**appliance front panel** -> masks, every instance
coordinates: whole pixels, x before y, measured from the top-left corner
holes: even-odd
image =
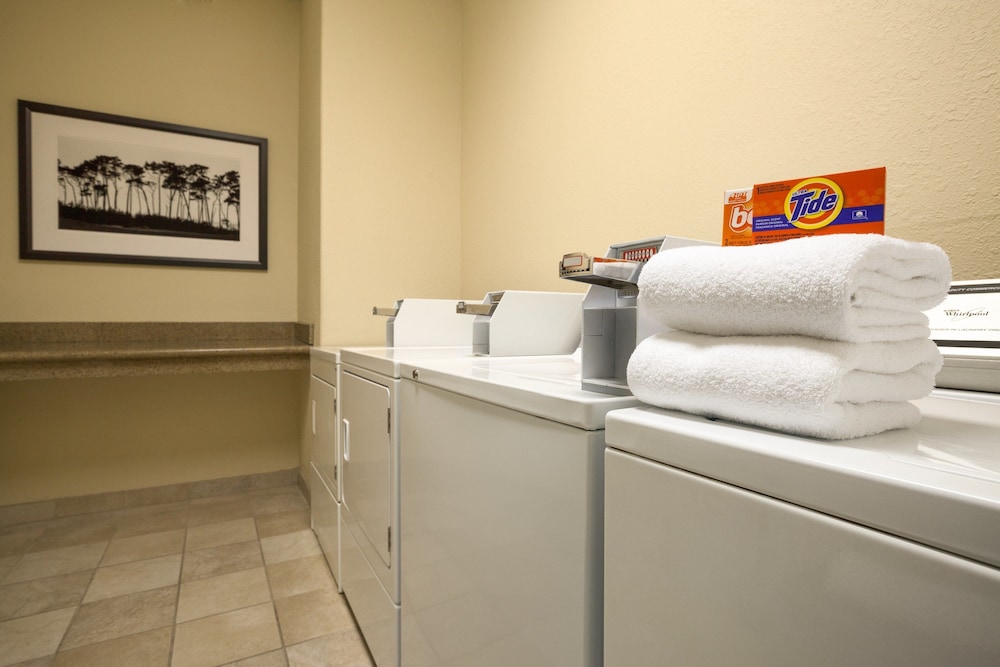
[[[341,439],[343,455],[343,502],[361,534],[358,538],[366,540],[386,568],[390,566],[392,483],[394,477],[390,418],[391,394],[388,387],[342,369],[341,382]]]
[[[586,431],[405,379],[399,384],[400,421],[406,425],[400,434],[402,558],[401,562],[402,666],[513,665],[520,667],[548,667],[552,665],[600,666],[602,648],[602,569],[603,431]]]
[[[310,466],[311,476],[310,492],[311,498],[311,520],[313,529],[339,590],[342,590],[341,584],[340,515],[340,504],[322,478],[314,463]]]
[[[608,448],[605,469],[605,665],[743,665],[747,667],[875,665],[890,667],[985,666],[1000,664],[1000,570],[850,522]]]
[[[311,456],[314,464],[337,500],[339,501],[339,454],[338,447],[339,421],[337,413],[337,387],[314,375],[310,379],[310,399],[313,440]]]
[[[368,550],[363,550],[350,529],[350,512],[345,510],[342,514],[344,527],[341,533],[341,554],[342,588],[377,667],[400,667],[400,609],[386,590],[376,571],[365,555]]]

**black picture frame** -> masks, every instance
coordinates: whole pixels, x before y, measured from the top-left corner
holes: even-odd
[[[21,100],[18,101],[19,155],[20,259],[53,260],[267,270],[267,139],[256,137]]]

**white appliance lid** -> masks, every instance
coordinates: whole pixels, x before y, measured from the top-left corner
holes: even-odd
[[[327,361],[331,363],[338,364],[340,363],[340,348],[336,347],[314,347],[310,349],[310,355],[312,359],[315,359]]]
[[[342,365],[351,365],[393,378],[400,378],[400,365],[403,361],[418,359],[439,359],[461,357],[471,357],[473,353],[471,346],[464,347],[396,347],[375,346],[371,347],[357,347],[341,348],[340,357]]]
[[[918,426],[853,440],[829,441],[795,436],[646,406],[609,413],[605,440],[608,446],[903,537],[1000,567],[1000,395],[937,389],[928,397],[915,402],[924,414]]]
[[[418,382],[500,406],[586,430],[603,430],[608,411],[639,405],[638,400],[630,396],[612,396],[582,390],[580,386],[580,362],[578,354],[523,357],[489,357],[479,356],[461,359],[423,359],[403,362],[400,375],[405,379],[413,379],[413,370],[418,373]]]

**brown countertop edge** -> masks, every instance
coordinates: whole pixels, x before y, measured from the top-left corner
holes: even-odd
[[[294,323],[0,323],[0,381],[84,377],[100,377],[278,370],[308,368],[312,326]]]

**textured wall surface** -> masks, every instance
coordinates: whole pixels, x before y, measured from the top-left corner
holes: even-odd
[[[11,321],[292,321],[296,320],[299,4],[298,0],[242,0],[238,2],[91,0],[16,0],[0,3],[0,155],[0,279],[0,319]],[[268,138],[268,271],[259,271],[18,260],[17,99]]]
[[[572,285],[556,278],[556,263],[563,253],[578,250],[601,254],[610,243],[665,234],[720,241],[723,190],[765,182],[880,166],[887,166],[887,234],[937,243],[951,254],[956,279],[1000,276],[1000,48],[1000,4],[988,1],[883,3],[779,0],[750,6],[737,0],[702,3],[666,3],[655,0],[547,0],[468,0],[464,3],[463,106],[463,258],[463,290],[471,292],[502,288],[571,289]]]

